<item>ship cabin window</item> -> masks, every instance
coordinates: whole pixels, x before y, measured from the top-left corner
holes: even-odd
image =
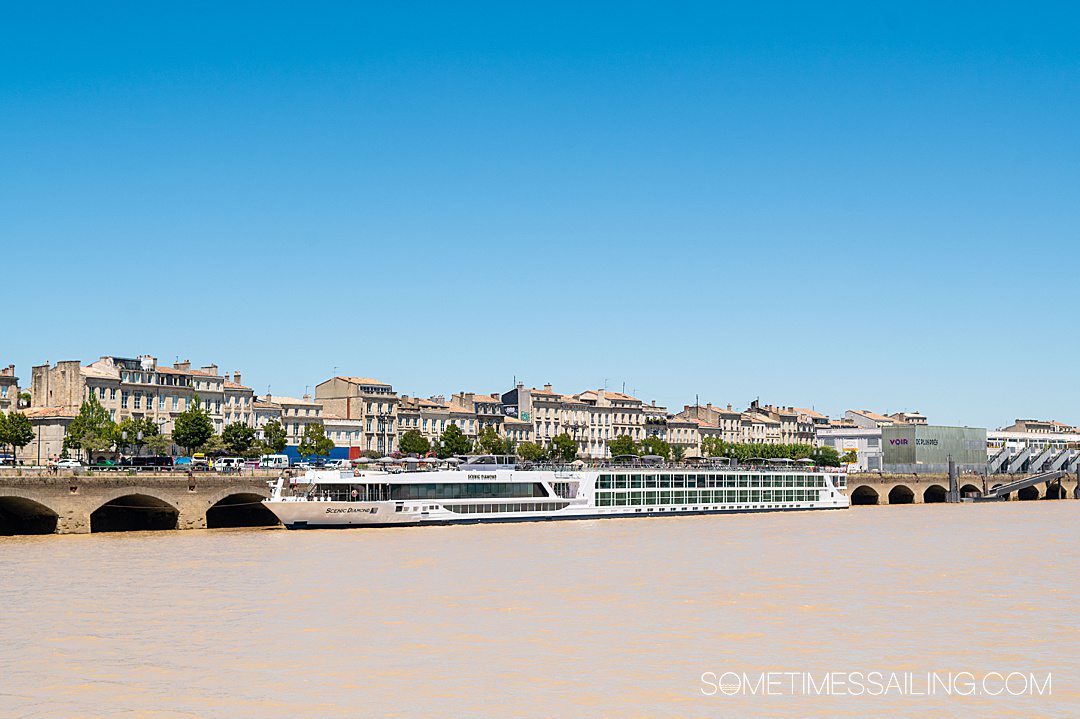
[[[537,497],[549,496],[542,483],[511,482],[470,482],[468,483],[425,483],[390,485],[391,498],[395,500],[441,499],[500,498]]]

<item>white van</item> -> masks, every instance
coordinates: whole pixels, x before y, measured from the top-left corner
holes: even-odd
[[[244,463],[244,459],[237,457],[224,457],[213,460],[213,465],[214,469],[222,471],[239,471]]]
[[[290,464],[288,455],[282,454],[274,454],[270,455],[263,455],[260,459],[259,464],[260,468],[287,469],[289,468]]]

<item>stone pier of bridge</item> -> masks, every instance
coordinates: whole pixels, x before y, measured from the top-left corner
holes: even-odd
[[[29,473],[0,475],[0,534],[75,534],[96,531],[120,531],[134,529],[202,529],[218,526],[269,526],[277,523],[276,517],[260,503],[271,493],[267,477],[230,474],[196,473],[192,475],[167,473],[127,475],[116,473],[62,474]]]

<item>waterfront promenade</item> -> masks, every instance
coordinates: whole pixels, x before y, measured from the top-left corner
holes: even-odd
[[[269,483],[278,476],[278,470],[258,470],[241,474],[194,473],[83,473],[26,470],[0,472],[0,534],[73,534],[114,531],[192,529],[278,525],[278,520],[260,502],[270,494]],[[945,503],[949,485],[947,475],[910,475],[863,473],[849,475],[847,490],[853,506]],[[1067,499],[1077,496],[1077,476],[1072,474],[1058,483],[1034,485],[1008,497],[1012,500]],[[961,475],[958,485],[962,497],[974,497],[1018,477],[1003,475]]]

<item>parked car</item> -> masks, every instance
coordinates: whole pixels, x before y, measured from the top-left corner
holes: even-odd
[[[326,462],[325,467],[327,469],[333,469],[344,470],[352,468],[351,462],[346,459],[331,459]]]
[[[80,460],[74,459],[62,459],[57,462],[57,467],[61,469],[66,469],[81,468],[85,466]]]
[[[120,467],[141,468],[171,469],[173,465],[173,458],[166,456],[139,456],[125,458],[120,462]]]
[[[191,460],[192,469],[197,470],[208,470],[210,466],[210,459],[203,453],[193,453]]]
[[[240,470],[244,463],[243,458],[237,457],[222,457],[214,460],[213,466],[215,470],[226,472],[235,472]]]
[[[262,468],[287,469],[289,466],[289,459],[288,455],[282,454],[272,454],[268,455],[264,455],[260,458],[259,465]]]

